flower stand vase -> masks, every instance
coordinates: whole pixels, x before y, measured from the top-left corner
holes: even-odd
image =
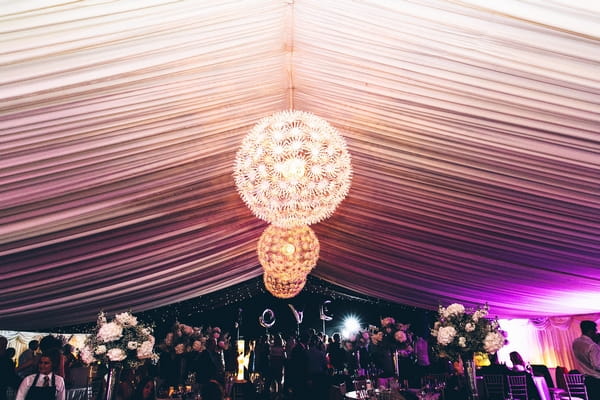
[[[477,384],[477,379],[475,361],[474,363],[473,357],[466,358],[464,362],[464,367],[465,375],[467,382],[467,394],[469,400],[479,400],[479,396]]]
[[[106,383],[104,393],[100,400],[116,400],[116,390],[120,380],[120,377],[123,367],[122,363],[118,362],[108,362],[108,371],[106,377]]]

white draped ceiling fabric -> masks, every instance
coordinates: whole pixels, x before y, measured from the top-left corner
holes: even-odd
[[[6,329],[36,329],[95,320],[97,311],[145,310],[209,293],[261,275],[255,246],[266,224],[249,213],[236,192],[232,175],[234,155],[243,137],[260,118],[290,108],[311,112],[327,120],[346,137],[353,162],[354,177],[351,191],[331,219],[313,226],[321,242],[321,257],[312,274],[340,286],[387,300],[430,309],[455,301],[471,305],[489,301],[492,314],[507,318],[584,314],[600,311],[600,10],[597,2],[561,0],[496,1],[388,0],[107,1],[5,0],[0,5],[0,326]]]

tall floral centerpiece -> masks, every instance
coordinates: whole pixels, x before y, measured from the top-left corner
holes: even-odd
[[[384,345],[389,347],[393,360],[396,377],[407,378],[406,372],[410,367],[414,360],[410,358],[414,356],[414,337],[410,329],[410,324],[405,324],[397,322],[393,317],[386,317],[381,320],[381,329],[384,333]]]
[[[81,351],[81,357],[83,362],[89,365],[95,363],[105,364],[108,368],[108,376],[104,393],[104,400],[111,400],[123,366],[130,368],[137,368],[148,360],[156,361],[159,357],[154,351],[155,340],[152,328],[137,321],[136,317],[129,312],[117,314],[112,321],[108,321],[104,313],[100,311],[97,321],[97,325],[92,333],[87,339],[84,347]]]
[[[462,304],[454,303],[445,308],[440,305],[437,319],[431,332],[432,336],[437,338],[435,347],[440,357],[446,357],[453,361],[462,361],[467,375],[470,399],[479,399],[476,383],[476,372],[474,364],[474,353],[481,353],[494,354],[507,343],[505,332],[501,330],[497,318],[493,319],[488,318],[488,308],[487,304],[469,312]]]

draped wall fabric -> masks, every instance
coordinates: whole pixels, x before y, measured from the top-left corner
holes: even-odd
[[[511,365],[509,354],[513,351],[518,351],[526,361],[532,364],[542,364],[552,368],[559,366],[565,367],[569,370],[578,368],[572,352],[572,342],[582,334],[579,325],[582,320],[591,320],[600,324],[600,314],[589,314],[569,317],[549,318],[543,318],[544,322],[524,319],[500,320],[501,325],[508,333],[508,344],[498,352],[499,360]]]
[[[313,274],[349,289],[414,306],[435,309],[439,303],[461,302],[471,305],[489,301],[492,313],[507,317],[535,317],[596,312],[600,303],[600,178],[600,93],[599,10],[593,4],[560,2],[403,1],[263,0],[237,1],[66,1],[0,2],[0,328],[31,329],[93,321],[98,311],[145,310],[207,293],[260,275],[255,245],[266,224],[252,216],[238,197],[231,177],[233,158],[243,136],[260,118],[289,107],[315,113],[336,126],[347,138],[355,173],[350,194],[331,219],[313,226],[321,242],[321,258]]]
[[[68,334],[62,335],[54,333],[31,332],[25,331],[20,331],[0,330],[0,336],[3,336],[8,339],[8,343],[7,348],[13,347],[16,352],[14,359],[17,363],[20,355],[28,349],[29,342],[33,340],[39,340],[48,335],[60,336],[67,343],[72,345],[74,349],[79,349],[83,348],[87,335],[83,334]]]
[[[35,340],[39,341],[42,337],[46,335],[45,333],[31,332],[20,332],[16,331],[0,330],[0,336],[4,336],[8,341],[7,349],[11,347],[15,349],[15,354],[14,361],[17,362],[19,357],[24,351],[28,349],[28,345],[30,341]]]

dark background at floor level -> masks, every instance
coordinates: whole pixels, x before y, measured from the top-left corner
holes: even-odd
[[[321,331],[323,326],[319,310],[326,300],[331,301],[325,307],[334,320],[326,322],[326,333],[330,335],[341,330],[341,325],[345,317],[351,315],[357,316],[365,329],[369,325],[380,326],[380,318],[393,316],[397,322],[410,323],[412,332],[420,336],[428,336],[429,330],[438,312],[393,303],[356,293],[309,275],[306,286],[299,295],[291,299],[277,299],[265,290],[261,276],[231,287],[203,296],[151,310],[141,312],[130,310],[142,321],[154,324],[156,336],[159,340],[170,330],[176,321],[193,326],[218,326],[235,336],[235,323],[241,315],[240,335],[246,338],[257,338],[267,330],[259,324],[259,318],[265,309],[270,309],[274,312],[276,322],[268,331],[272,333],[281,332],[286,336],[295,332],[297,328],[296,320],[289,304],[292,304],[297,311],[303,311],[303,320],[300,326],[300,330],[312,328]],[[49,327],[43,331],[71,333],[90,332],[95,325],[94,321],[89,323],[62,327]],[[114,315],[108,314],[109,320]]]

